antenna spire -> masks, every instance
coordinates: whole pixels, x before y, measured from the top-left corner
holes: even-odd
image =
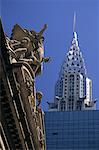
[[[74,12],[74,16],[73,25],[73,32],[75,32],[76,28],[76,12]]]

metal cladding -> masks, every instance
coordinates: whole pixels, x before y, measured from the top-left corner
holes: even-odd
[[[68,72],[72,73],[76,72],[77,74],[77,72],[83,74],[85,77],[86,73],[86,70],[83,57],[82,58],[82,54],[78,45],[77,34],[75,31],[73,34],[73,37],[72,44],[66,56],[61,68],[61,74],[67,73]]]

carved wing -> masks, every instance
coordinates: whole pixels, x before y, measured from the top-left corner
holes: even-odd
[[[11,39],[21,41],[24,37],[28,36],[27,35],[23,29],[17,24],[16,24],[13,29],[12,32]]]
[[[21,41],[24,37],[28,37],[29,39],[33,41],[34,38],[30,31],[26,30],[27,29],[23,29],[17,24],[16,24],[13,29],[12,32],[11,39]]]

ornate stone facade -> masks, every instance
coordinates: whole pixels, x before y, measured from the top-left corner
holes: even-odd
[[[12,30],[11,38],[10,38],[3,33],[2,25],[1,27],[2,31],[1,36],[1,74],[0,72],[1,77],[0,78],[2,87],[1,92],[1,105],[2,109],[1,113],[2,115],[1,119],[2,133],[2,141],[4,141],[4,145],[5,149],[25,149],[42,150],[46,149],[45,142],[44,123],[44,119],[43,121],[44,114],[41,108],[40,107],[40,102],[41,104],[43,94],[39,91],[36,91],[35,84],[35,79],[37,75],[40,75],[43,70],[43,62],[47,62],[49,61],[49,57],[45,58],[44,55],[44,48],[43,44],[44,40],[43,33],[47,27],[47,25],[44,25],[43,29],[38,33],[33,30],[29,30],[21,28],[17,23]],[[13,133],[12,135],[12,131],[13,129]]]

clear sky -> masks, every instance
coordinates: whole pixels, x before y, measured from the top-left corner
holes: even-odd
[[[43,92],[44,94],[42,104],[43,109],[46,110],[47,106],[46,102],[49,101],[53,101],[54,97],[54,87],[57,80],[61,65],[68,50],[71,44],[71,42],[73,35],[73,15],[74,11],[76,11],[77,17],[76,26],[76,30],[78,34],[79,44],[79,46],[83,54],[84,59],[87,70],[88,77],[92,79],[93,85],[93,98],[98,100],[97,105],[98,110],[99,108],[99,0],[2,0],[1,11],[2,20],[4,29],[6,33],[6,34],[10,36],[13,26],[17,23],[24,28],[33,29],[37,30],[35,31],[40,31],[40,30],[46,22],[48,24],[48,28],[44,34],[45,38],[45,56],[50,56],[52,60],[51,62],[44,65],[44,70],[42,75],[37,77],[36,81],[37,85],[37,89]]]

